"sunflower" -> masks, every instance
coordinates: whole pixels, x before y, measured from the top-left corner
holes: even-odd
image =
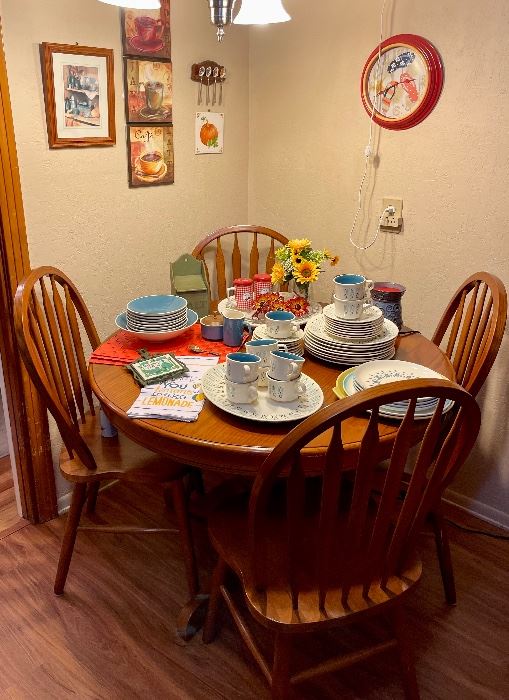
[[[299,254],[301,253],[294,253],[296,252],[292,253],[292,264],[294,267],[301,264],[304,260],[304,258]]]
[[[297,283],[301,284],[305,284],[316,281],[320,273],[320,270],[317,264],[312,261],[304,260],[299,266],[295,266],[295,270],[294,277]]]
[[[271,280],[272,284],[280,284],[284,282],[285,275],[285,271],[283,265],[279,262],[275,262],[273,268],[272,267]]]
[[[292,251],[294,255],[301,252],[304,249],[311,246],[311,241],[308,239],[294,239],[289,241],[287,245]]]

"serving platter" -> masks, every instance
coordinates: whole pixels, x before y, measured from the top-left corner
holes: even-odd
[[[322,314],[322,308],[319,302],[309,302],[310,306],[308,313],[294,320],[302,326],[312,319]],[[246,320],[253,326],[257,326],[265,323],[264,315],[259,318],[253,318],[253,311],[243,311],[246,315]],[[229,299],[222,299],[218,305],[218,311],[224,315],[225,311],[237,308],[233,305],[230,305]],[[280,292],[279,294],[286,300],[287,300],[295,296],[290,292]]]
[[[240,404],[231,402],[226,396],[225,381],[225,364],[223,363],[210,368],[202,379],[202,386],[205,397],[214,405],[232,415],[254,421],[269,423],[287,422],[300,420],[316,412],[323,404],[323,393],[319,385],[309,376],[302,374],[301,379],[305,385],[306,393],[295,401],[284,403],[276,402],[269,398],[267,388],[259,387],[258,392],[258,398],[256,402],[249,404]]]

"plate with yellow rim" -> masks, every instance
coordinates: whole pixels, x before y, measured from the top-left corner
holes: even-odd
[[[344,381],[350,374],[356,370],[356,367],[352,367],[339,374],[336,380],[336,385],[332,389],[333,392],[338,399],[346,398],[348,396],[344,389],[343,385]]]

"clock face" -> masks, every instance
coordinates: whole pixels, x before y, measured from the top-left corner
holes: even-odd
[[[361,87],[363,102],[368,113],[376,123],[390,129],[401,129],[413,126],[426,117],[436,104],[442,87],[442,69],[440,59],[434,47],[423,39],[413,35],[400,35],[383,42],[381,51],[375,49],[369,58],[364,68]]]

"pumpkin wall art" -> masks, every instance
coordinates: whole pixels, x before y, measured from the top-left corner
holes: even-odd
[[[208,154],[213,153],[218,154],[223,153],[224,115],[224,113],[210,112],[197,112],[195,122],[195,154]]]

